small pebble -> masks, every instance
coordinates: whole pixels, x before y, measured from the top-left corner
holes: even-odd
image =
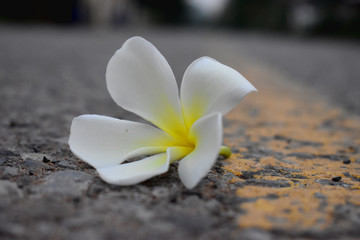
[[[43,159],[44,164],[45,163],[49,163],[50,161],[50,159],[49,159],[44,156]]]
[[[58,165],[58,166],[66,168],[70,168],[75,169],[76,167],[76,165],[72,164],[72,163],[65,160],[64,160],[62,161],[61,161],[57,163]]]
[[[346,164],[350,164],[351,162],[351,160],[349,159],[343,160],[343,163]]]
[[[12,128],[14,128],[16,125],[15,121],[10,121],[9,123],[9,127]]]
[[[14,177],[19,175],[19,169],[16,167],[5,167],[5,168],[2,174],[2,177],[8,178],[9,177]]]
[[[1,165],[7,161],[8,160],[4,158],[0,158],[0,165]]]
[[[334,178],[333,176],[332,181],[337,182],[339,182],[341,179],[341,177],[339,176],[335,177]]]

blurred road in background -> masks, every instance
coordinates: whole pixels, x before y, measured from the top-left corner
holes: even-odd
[[[14,81],[25,81],[29,85],[35,86],[39,79],[33,76],[40,75],[48,80],[40,90],[46,92],[50,87],[55,93],[65,86],[68,79],[76,80],[86,88],[85,80],[99,86],[102,92],[105,91],[103,83],[105,68],[108,60],[116,49],[120,48],[123,42],[128,38],[134,35],[139,35],[144,37],[155,44],[169,61],[179,82],[186,68],[194,59],[206,55],[227,63],[231,66],[242,67],[235,62],[229,62],[227,58],[232,55],[231,61],[244,62],[254,62],[258,64],[263,64],[287,75],[289,81],[315,89],[318,94],[328,97],[334,104],[343,107],[352,113],[360,114],[360,44],[356,41],[314,38],[300,38],[277,35],[196,29],[156,29],[105,31],[93,31],[80,28],[65,29],[37,28],[13,28],[2,26],[1,31],[0,45],[2,57],[0,61],[0,75],[7,83],[12,85]],[[66,74],[75,74],[70,69],[78,68],[78,75],[72,76]],[[304,93],[305,98],[310,93]]]
[[[278,36],[258,34],[239,34],[231,42],[233,48],[265,64],[270,67],[278,70],[287,75],[289,81],[306,85],[309,88],[314,88],[318,93],[328,97],[335,105],[339,105],[346,108],[350,112],[360,114],[360,70],[360,45],[358,42],[343,40],[312,38],[305,39],[286,36]],[[305,97],[309,93],[303,93]],[[228,39],[232,39],[230,34]]]

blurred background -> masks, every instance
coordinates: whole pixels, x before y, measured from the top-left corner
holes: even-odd
[[[63,122],[66,135],[72,118],[81,113],[113,114],[105,111],[104,98],[113,109],[117,109],[108,94],[104,81],[105,69],[109,59],[125,40],[135,35],[143,36],[157,47],[169,62],[179,83],[187,66],[196,59],[205,55],[212,57],[234,68],[247,77],[248,65],[252,66],[260,72],[265,67],[281,72],[287,80],[293,84],[304,84],[316,90],[316,94],[305,92],[303,98],[319,94],[328,97],[334,104],[343,106],[352,113],[360,113],[360,0],[150,0],[63,0],[59,1],[37,0],[2,0],[0,4],[0,87],[0,110],[12,112],[23,113],[24,117],[15,115],[10,118],[27,118],[26,112],[33,114],[33,105],[40,109],[43,105],[52,117],[62,102],[63,112],[69,116]],[[260,92],[267,90],[258,85]],[[255,82],[257,77],[248,80]],[[75,104],[78,100],[82,104]]]
[[[360,37],[360,0],[354,0],[174,0],[170,1],[162,0],[66,0],[58,1],[36,0],[5,0],[0,3],[0,22],[63,24],[64,25],[84,25],[89,26],[118,28],[126,26],[169,25],[219,27],[223,28],[271,31],[304,35],[327,35],[353,37]]]

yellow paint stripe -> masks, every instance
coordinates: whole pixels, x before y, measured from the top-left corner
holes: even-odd
[[[259,94],[251,94],[248,98],[226,117],[227,124],[224,129],[226,145],[239,150],[239,152],[232,155],[224,169],[233,173],[237,176],[231,182],[241,181],[245,186],[237,188],[237,195],[250,200],[240,205],[244,213],[239,213],[238,222],[239,227],[243,228],[256,227],[264,229],[323,229],[331,226],[334,221],[334,210],[337,205],[341,205],[347,202],[360,206],[360,155],[358,151],[360,140],[360,119],[345,113],[340,109],[332,106],[325,102],[312,91],[286,82],[283,75],[272,70],[263,67],[243,66],[243,73],[259,90]],[[249,172],[253,174],[253,179],[260,180],[283,181],[289,183],[288,187],[279,188],[250,185],[244,179]],[[321,184],[319,180],[330,180],[340,175],[343,186]],[[268,153],[266,157],[257,157],[246,146],[252,145]],[[330,160],[326,155],[344,156],[350,160],[350,164],[345,164],[340,160]],[[270,167],[280,170],[276,176],[263,170]],[[279,158],[270,151],[278,153],[284,157]],[[302,153],[305,157],[297,157],[296,153]],[[268,198],[274,194],[278,197]],[[327,205],[321,205],[325,200]]]

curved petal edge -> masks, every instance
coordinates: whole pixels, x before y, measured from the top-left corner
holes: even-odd
[[[109,62],[106,71],[106,80],[108,91],[116,103],[125,109],[138,115],[151,122],[177,139],[182,139],[186,131],[185,125],[182,112],[177,84],[173,73],[168,63],[161,53],[148,41],[140,37],[134,37],[127,40],[119,50],[117,50]]]
[[[169,165],[172,162],[178,160],[182,158],[189,153],[189,149],[181,147],[169,147],[166,152],[167,153],[162,153],[145,158],[144,159],[128,163],[121,164],[116,166],[97,168],[100,176],[103,180],[109,183],[117,185],[131,185],[139,183],[144,181],[155,176],[162,174],[168,171]]]
[[[190,189],[195,187],[200,181],[204,177],[205,177],[215,162],[217,158],[221,146],[222,140],[222,118],[220,113],[213,113],[202,118],[195,122],[190,130],[191,137],[195,140],[197,144],[194,151],[189,154],[179,162],[179,175],[181,180],[186,187]]]
[[[219,112],[224,115],[231,110],[249,93],[253,91],[257,91],[257,89],[237,71],[209,57],[203,57],[196,60],[189,66],[185,72],[182,83],[180,93],[182,106],[185,118],[186,125],[190,126],[199,119],[204,116],[212,113]]]
[[[109,183],[117,185],[131,185],[139,183],[157,175],[164,173],[168,171],[169,163],[169,159],[167,153],[163,153],[152,156],[133,162],[121,164],[120,165],[101,168],[97,168],[98,173],[103,180]]]
[[[88,114],[74,118],[71,127],[69,141],[69,145],[72,152],[79,158],[96,168],[116,165],[121,163],[126,160],[129,156],[133,155],[140,156],[139,152],[143,155],[165,152],[167,147],[175,146],[179,143],[170,136],[165,133],[161,130],[148,125],[99,115],[94,115]]]

